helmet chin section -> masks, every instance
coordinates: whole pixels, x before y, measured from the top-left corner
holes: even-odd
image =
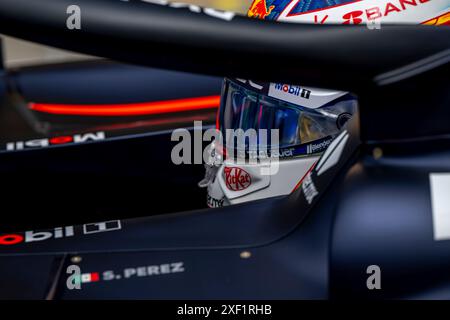
[[[272,175],[266,175],[262,174],[263,165],[257,164],[239,164],[233,161],[228,160],[220,167],[214,180],[208,187],[208,207],[218,207],[266,198],[286,195],[290,194],[318,159],[320,157],[311,156],[279,160],[279,169],[277,173]]]

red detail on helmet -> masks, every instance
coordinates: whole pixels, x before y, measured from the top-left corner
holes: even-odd
[[[61,137],[56,137],[52,138],[49,140],[50,144],[54,145],[55,144],[62,144],[71,143],[73,141],[73,137],[69,136],[59,136]]]
[[[321,19],[320,24],[324,24],[328,18],[329,16],[330,15],[326,15]],[[317,24],[319,23],[318,18],[318,17],[316,14],[314,17],[314,23]]]
[[[357,25],[361,23],[362,23],[363,20],[360,18],[363,14],[363,12],[359,10],[355,11],[354,11],[344,14],[343,17],[344,20],[343,24],[353,24]]]
[[[251,184],[251,176],[244,170],[240,168],[236,167],[225,167],[224,170],[225,176],[225,180],[227,188],[233,191],[240,191],[244,190],[250,186]]]

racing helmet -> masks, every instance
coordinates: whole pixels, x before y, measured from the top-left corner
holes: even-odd
[[[216,129],[225,137],[222,142],[214,141],[208,148],[209,159],[206,164],[206,176],[198,185],[208,190],[207,203],[209,207],[218,207],[266,198],[287,195],[296,190],[306,175],[314,166],[321,154],[338,134],[345,124],[357,110],[357,98],[350,93],[339,91],[280,83],[264,83],[243,79],[230,79],[226,78],[223,85],[221,103],[217,118]],[[296,0],[254,0],[248,12],[248,17],[289,22],[310,23],[367,24],[368,28],[386,23],[418,23],[436,25],[450,25],[449,0],[314,0],[310,1]],[[257,149],[253,150],[247,139],[241,146],[236,147],[233,136],[228,135],[229,130],[243,134],[248,130],[258,130],[255,138]],[[277,131],[277,140],[261,139],[259,133],[260,129]],[[263,168],[276,159],[278,169],[265,174]],[[256,157],[256,162],[246,161]],[[267,152],[261,154],[261,148]]]

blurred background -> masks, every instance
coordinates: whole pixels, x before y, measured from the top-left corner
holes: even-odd
[[[6,66],[10,68],[41,64],[44,63],[54,63],[81,60],[88,58],[86,56],[38,45],[8,37],[2,36],[5,42],[4,49],[4,53],[6,61]],[[245,14],[249,7],[252,1],[250,0],[181,0],[180,2],[196,4],[201,6],[233,11]]]

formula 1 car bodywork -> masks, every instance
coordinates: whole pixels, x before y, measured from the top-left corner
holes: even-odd
[[[62,225],[115,217],[123,217],[124,211],[135,212],[148,205],[147,193],[151,192],[160,202],[153,206],[153,214],[203,208],[204,194],[195,186],[203,174],[201,166],[175,166],[171,160],[171,132],[178,127],[193,127],[193,120],[202,121],[204,129],[214,124],[221,90],[221,80],[217,78],[119,64],[101,60],[95,60],[54,65],[48,65],[8,70],[4,82],[8,87],[8,93],[2,108],[2,138],[0,144],[0,152],[4,161],[1,169],[4,182],[9,184],[10,188],[4,189],[5,210],[17,213],[5,216],[4,225],[10,231],[24,228],[51,226],[55,223]],[[67,114],[67,108],[78,104],[82,106],[81,114]],[[127,113],[137,103],[143,106],[139,114]],[[176,107],[184,103],[188,107],[181,111],[172,111],[172,104]],[[97,108],[100,114],[86,115],[82,111]],[[103,116],[109,111],[120,112],[120,116]],[[159,106],[165,107],[156,115],[150,112]],[[53,106],[58,106],[63,114],[52,112]],[[179,193],[178,202],[172,201],[173,193]],[[35,105],[41,106],[40,110],[33,109]],[[23,184],[31,187],[22,189]],[[187,194],[180,191],[191,190]]]
[[[249,20],[228,13],[196,12],[140,2],[80,1],[86,13],[85,27],[77,34],[58,27],[59,11],[69,2],[51,0],[27,1],[27,6],[19,6],[26,0],[4,0],[0,5],[1,32],[53,45],[134,63],[202,73],[309,84],[356,92],[360,103],[360,112],[334,141],[296,192],[289,196],[262,200],[231,207],[152,216],[159,213],[198,209],[205,197],[195,189],[202,167],[177,167],[170,162],[170,131],[181,123],[167,121],[161,126],[137,126],[143,134],[63,146],[12,150],[0,154],[0,168],[5,192],[0,240],[0,298],[66,299],[149,298],[166,299],[270,299],[291,298],[295,299],[360,298],[450,299],[450,227],[448,223],[448,200],[445,196],[450,190],[449,88],[450,32],[447,28],[404,26],[384,26],[379,30],[368,30],[364,27],[289,25]],[[189,76],[199,81],[199,96],[214,96],[218,79]],[[58,135],[70,132],[73,121],[39,118],[38,122],[48,122]],[[73,265],[81,267],[81,290],[70,288],[68,267]],[[381,270],[382,290],[369,287],[368,278],[374,265]],[[124,98],[142,93],[151,95],[130,102],[153,100],[151,89],[135,93],[124,91]],[[92,14],[100,9],[110,16],[106,21]],[[38,2],[43,15],[33,16],[33,5]],[[14,88],[9,85],[9,97],[21,100]],[[177,74],[173,73],[163,84],[176,83]],[[100,124],[105,128],[118,124],[116,120]],[[205,112],[205,123],[212,123],[211,112]],[[274,57],[283,62],[274,65],[267,61]],[[55,100],[46,103],[87,103]],[[84,134],[93,128],[83,121]],[[130,26],[125,23],[131,17],[138,22]],[[115,41],[123,41],[127,48],[122,50]],[[144,70],[147,76],[160,71]],[[170,21],[172,28],[164,28],[165,21]],[[314,31],[317,37],[305,37]],[[326,55],[333,50],[333,60]],[[349,58],[349,49],[356,54]]]

